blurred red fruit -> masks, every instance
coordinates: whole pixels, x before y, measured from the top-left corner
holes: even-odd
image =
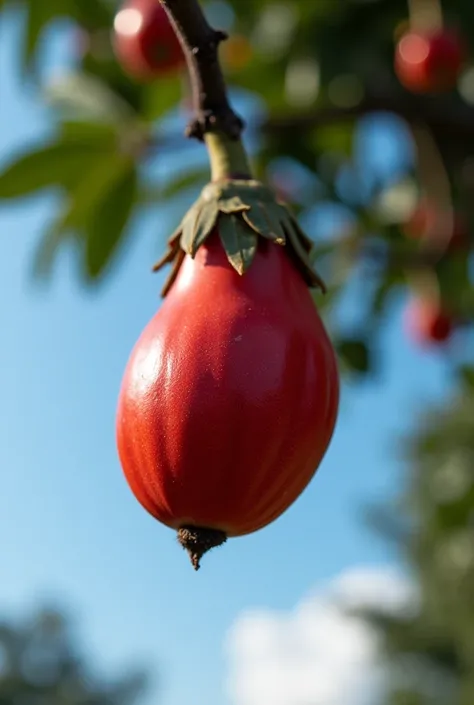
[[[443,214],[432,204],[422,201],[415,210],[407,222],[403,225],[402,230],[405,236],[413,240],[432,239],[434,243],[445,244],[448,251],[461,250],[467,248],[469,240],[468,227],[466,222],[462,215],[455,213],[453,217],[451,233],[447,231],[447,227],[443,224]]]
[[[429,33],[410,31],[403,35],[397,45],[395,57],[395,71],[402,85],[409,90],[418,93],[431,93],[451,90],[455,86],[466,57],[464,44],[460,36],[453,29],[442,29],[435,32]]]
[[[437,304],[429,300],[418,298],[413,298],[409,303],[405,311],[405,323],[407,332],[413,341],[423,346],[437,345],[447,341],[450,338],[453,331],[453,321],[450,315]]]
[[[185,59],[180,43],[164,9],[157,0],[129,0],[116,15],[114,23],[114,46],[117,57],[125,71],[140,80],[151,80],[177,70],[184,65]]]

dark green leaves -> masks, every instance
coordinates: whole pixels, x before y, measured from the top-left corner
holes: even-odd
[[[292,250],[297,264],[309,287],[319,287],[324,293],[326,290],[325,284],[313,268],[310,258],[307,244],[308,240],[306,237],[302,239],[299,228],[295,220],[288,214],[282,224],[288,237],[288,241],[287,246]]]
[[[173,75],[160,77],[159,82],[152,83],[143,88],[143,113],[145,118],[150,121],[154,120],[176,108],[182,95],[182,84],[179,77]]]
[[[364,376],[369,372],[371,365],[370,351],[366,342],[363,340],[352,338],[346,338],[339,341],[336,345],[337,352],[343,364],[348,370]]]
[[[257,181],[232,180],[230,181],[209,183],[203,190],[200,197],[186,214],[176,232],[181,237],[180,244],[183,251],[194,257],[198,249],[205,241],[217,224],[229,261],[239,274],[243,274],[250,266],[256,253],[259,235],[279,245],[284,245],[289,237],[288,246],[290,253],[309,285],[324,289],[324,283],[314,271],[309,256],[311,241],[302,231],[297,223],[284,206],[278,203],[272,191]],[[154,268],[160,268],[174,259],[175,251],[173,246]]]
[[[20,0],[0,0],[0,10],[9,5],[17,6],[22,5],[25,11],[25,25],[23,37],[22,57],[23,69],[34,73],[36,69],[36,57],[41,38],[45,30],[56,20],[63,18],[75,19],[83,27],[93,31],[94,30],[112,27],[113,5],[104,0]]]
[[[120,142],[117,133],[109,126],[99,123],[70,122],[64,123],[57,141],[37,150],[23,155],[9,165],[0,175],[0,200],[7,200],[26,196],[48,187],[59,187],[65,193],[59,212],[46,232],[38,246],[34,259],[34,273],[40,277],[48,276],[58,250],[63,243],[72,237],[80,242],[84,256],[84,271],[89,278],[97,278],[103,271],[116,250],[137,201],[137,171],[135,163],[131,156],[120,150]]]
[[[95,129],[86,125],[69,123],[56,141],[38,149],[25,153],[8,164],[0,175],[0,200],[12,199],[25,196],[47,187],[60,186],[66,189],[71,189],[87,174],[95,163],[101,160],[103,156],[116,150],[117,136],[109,129]]]
[[[219,232],[221,240],[229,261],[237,272],[242,275],[247,271],[251,264],[257,251],[258,241],[258,236],[247,227],[241,218],[235,214],[229,215],[221,216],[219,222]]]
[[[250,227],[257,233],[279,244],[284,245],[286,241],[285,233],[278,219],[279,218],[271,218],[264,207],[259,207],[259,204],[256,204],[247,211],[243,212],[243,218]]]
[[[0,199],[5,200],[25,196],[47,187],[56,186],[64,186],[76,180],[79,175],[86,173],[91,161],[94,157],[83,143],[72,144],[56,143],[34,152],[30,152],[8,166],[0,176]]]
[[[0,176],[0,201],[26,196],[47,187],[60,187],[64,196],[59,211],[40,242],[34,257],[34,273],[41,278],[49,274],[57,252],[64,242],[72,238],[78,242],[83,253],[83,270],[88,278],[94,279],[100,276],[115,253],[138,200],[138,180],[136,163],[132,155],[124,149],[118,133],[112,126],[102,123],[80,122],[66,122],[62,126],[56,142],[26,154],[8,165]]]
[[[126,226],[133,210],[137,188],[137,174],[133,165],[129,162],[121,165],[117,178],[113,179],[92,211],[87,219],[85,232],[86,240],[86,255],[85,259],[86,271],[89,277],[95,279],[100,275],[118,248],[124,234]]]
[[[184,251],[194,257],[198,249],[205,241],[210,234],[216,223],[218,214],[218,207],[215,201],[209,202],[200,202],[190,210],[183,221],[183,229],[181,241],[181,245]]]
[[[60,218],[57,218],[48,228],[37,244],[32,259],[32,273],[35,278],[39,280],[45,280],[49,277],[57,254],[62,244],[65,239],[65,235],[61,228]]]
[[[59,110],[66,116],[92,121],[102,121],[112,124],[121,125],[136,118],[136,114],[128,103],[105,83],[96,77],[88,74],[80,73],[72,73],[57,79],[45,89],[45,99],[53,106]]]
[[[96,279],[102,274],[114,255],[122,239],[128,222],[132,214],[137,192],[137,174],[133,162],[118,155],[109,155],[108,159],[98,165],[85,181],[81,182],[69,206],[60,217],[55,220],[43,237],[35,254],[34,269],[36,276],[43,278],[49,275],[56,255],[61,245],[72,238],[79,242],[84,257],[82,270],[88,279]]]
[[[458,376],[462,381],[470,390],[474,390],[474,366],[470,365],[462,365],[458,371]]]
[[[34,271],[36,275],[43,277],[49,273],[57,251],[65,240],[73,237],[83,244],[84,260],[84,271],[88,277],[95,278],[100,275],[115,251],[134,208],[137,197],[137,170],[132,158],[119,150],[116,136],[110,131],[93,128],[84,124],[68,124],[57,142],[25,155],[7,167],[0,176],[0,198],[5,200],[25,196],[47,187],[61,187],[66,193],[59,212],[40,243],[35,256]]]
[[[49,23],[55,19],[66,14],[64,9],[68,5],[62,0],[51,0],[40,2],[31,1],[26,4],[26,25],[23,43],[23,55],[24,67],[27,69],[35,69],[34,62],[35,53],[40,38],[44,30]]]

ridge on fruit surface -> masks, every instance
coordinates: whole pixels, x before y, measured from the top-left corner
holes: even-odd
[[[312,267],[310,255],[313,244],[284,203],[280,201],[269,187],[254,179],[223,179],[208,183],[197,200],[188,211],[168,241],[168,249],[152,269],[156,272],[170,262],[174,265],[161,293],[165,297],[174,282],[186,254],[193,258],[199,248],[216,228],[230,264],[242,276],[251,265],[257,251],[259,236],[282,246],[287,246],[296,265],[309,287],[319,287],[324,293],[326,289],[324,282]]]

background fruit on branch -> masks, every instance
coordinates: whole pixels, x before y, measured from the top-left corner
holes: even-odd
[[[424,29],[416,24],[416,2],[380,0],[373,3],[249,2],[243,4],[218,2],[204,4],[210,22],[231,32],[230,40],[222,46],[221,55],[228,82],[240,101],[249,124],[248,139],[258,177],[269,180],[304,219],[335,205],[339,216],[327,238],[314,230],[314,255],[331,278],[331,293],[322,304],[335,308],[352,276],[369,268],[364,329],[357,335],[357,346],[369,347],[363,361],[369,363],[377,327],[393,294],[412,280],[410,270],[427,266],[437,278],[439,305],[450,309],[454,331],[471,315],[474,303],[468,263],[471,249],[473,121],[474,75],[470,72],[471,6],[467,0],[447,9],[443,27]],[[76,248],[83,275],[97,281],[115,263],[128,235],[132,218],[145,207],[161,207],[186,191],[191,199],[207,179],[203,150],[185,143],[181,134],[190,100],[184,57],[158,0],[129,0],[123,5],[108,0],[26,3],[21,63],[51,106],[55,128],[45,145],[25,145],[24,154],[14,154],[0,176],[0,198],[10,200],[51,186],[63,194],[63,205],[35,252],[35,271],[42,276],[50,273],[57,252],[65,245]],[[71,69],[59,76],[39,75],[36,69],[49,29],[57,22],[71,39]],[[350,359],[352,332],[337,330],[341,354],[352,371],[363,372],[357,354]],[[378,134],[398,145],[389,158],[379,158],[371,113],[380,115]],[[423,93],[430,88],[406,84],[407,71],[414,81],[421,70],[426,80],[438,81],[435,97]],[[455,254],[456,266],[447,265],[462,219],[465,248]],[[430,227],[421,223],[420,212],[426,207],[430,212]],[[166,175],[157,181],[149,176],[157,164]],[[444,67],[442,80],[437,77],[438,63]]]

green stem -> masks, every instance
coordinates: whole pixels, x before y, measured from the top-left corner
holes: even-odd
[[[211,167],[211,175],[212,181],[232,178],[251,179],[251,169],[245,149],[240,139],[231,139],[222,132],[207,132],[204,136],[209,155]]]

